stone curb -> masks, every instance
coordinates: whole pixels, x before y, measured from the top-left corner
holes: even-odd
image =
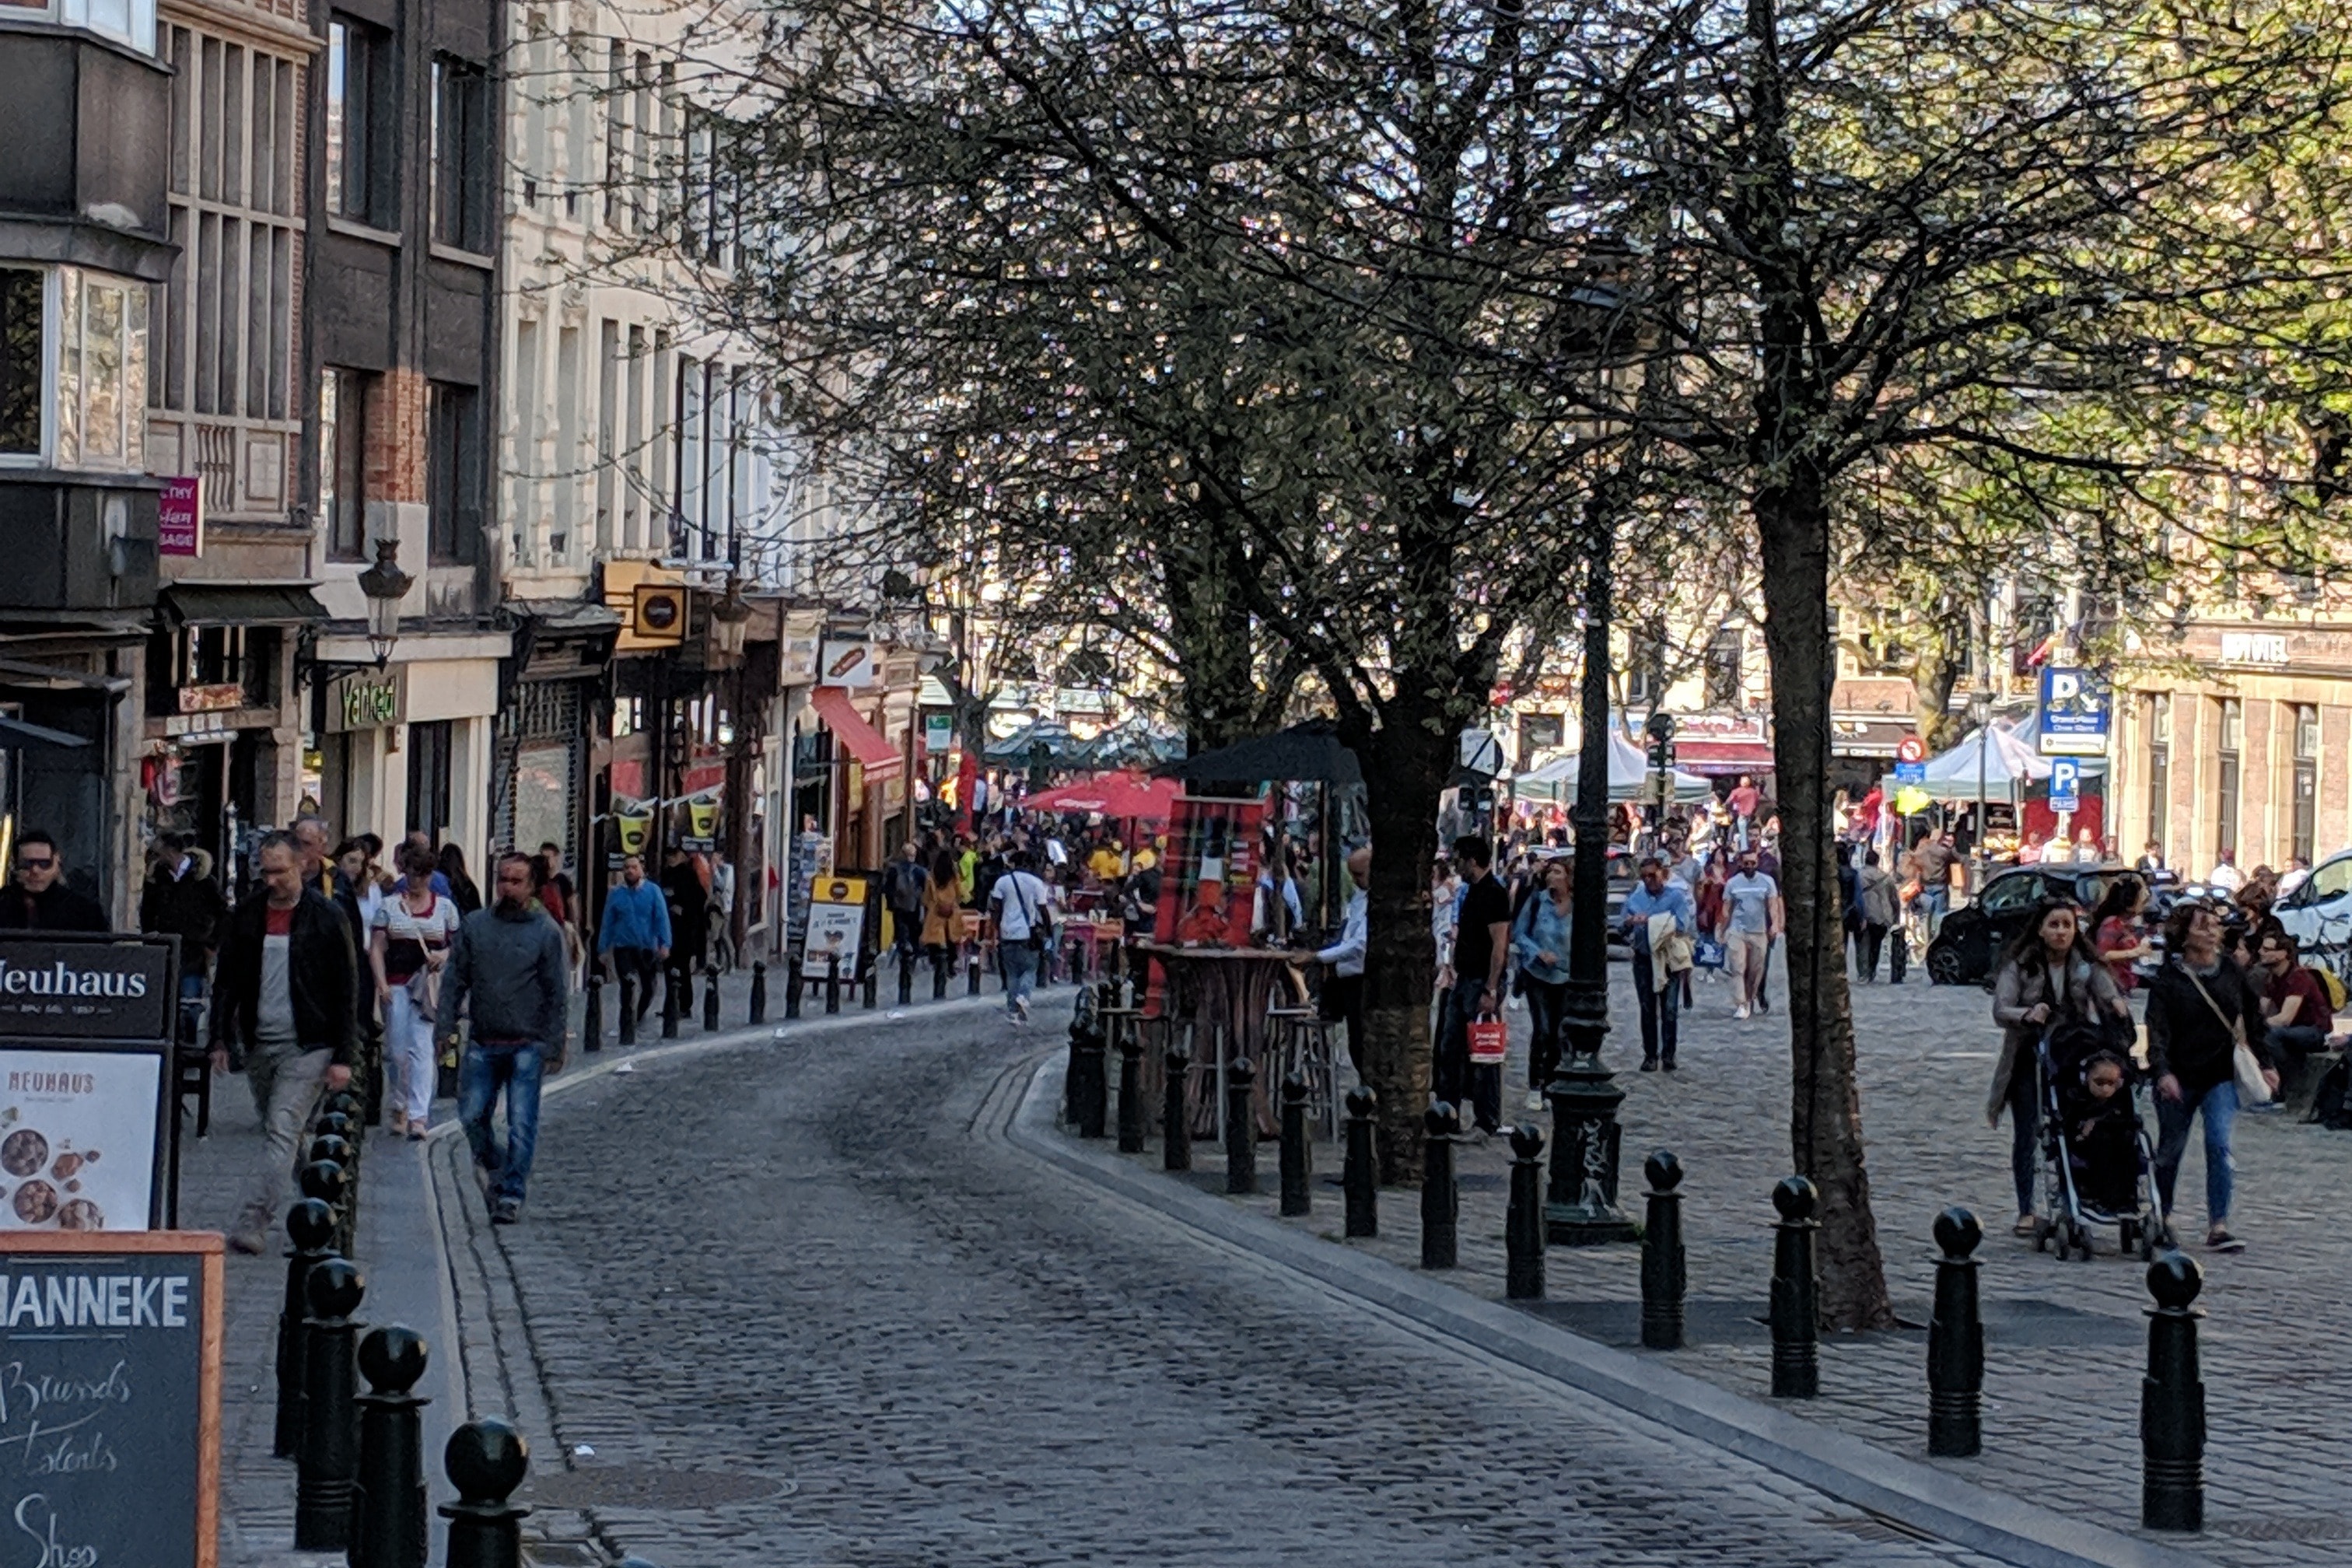
[[[1502,1304],[1279,1223],[1066,1138],[1055,1127],[1065,1060],[1059,1052],[1042,1060],[1000,1124],[989,1129],[1025,1152],[1263,1260],[1276,1264],[1504,1362],[1538,1373],[1650,1421],[1756,1463],[1832,1497],[1940,1539],[2025,1568],[2211,1568],[2210,1559],[2055,1513],[1678,1372],[1660,1360],[1601,1345]]]

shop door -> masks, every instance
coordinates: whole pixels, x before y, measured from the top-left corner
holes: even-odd
[[[454,724],[450,721],[411,723],[407,729],[408,765],[406,831],[425,833],[436,845],[441,842],[451,822]]]

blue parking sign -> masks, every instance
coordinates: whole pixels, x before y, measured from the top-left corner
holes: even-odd
[[[2053,813],[2074,813],[2080,810],[2079,793],[2080,763],[2073,759],[2060,758],[2053,761],[2049,789],[2049,805]]]

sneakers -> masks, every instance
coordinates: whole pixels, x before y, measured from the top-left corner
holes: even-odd
[[[2209,1231],[2205,1244],[2210,1250],[2229,1254],[2242,1253],[2244,1249],[2244,1243],[2233,1236],[2224,1226],[2215,1225]]]
[[[1750,1008],[1744,1003],[1736,1007],[1735,1017],[1740,1020],[1747,1020],[1751,1016]]]
[[[521,1217],[522,1205],[520,1199],[501,1199],[497,1202],[491,1211],[490,1218],[493,1225],[509,1226],[518,1224]]]
[[[424,1119],[408,1121],[405,1135],[409,1142],[424,1142],[430,1126]]]
[[[1527,1096],[1526,1108],[1530,1110],[1540,1111],[1547,1108],[1547,1100],[1541,1091],[1531,1089]]]
[[[1643,1057],[1640,1064],[1639,1071],[1647,1072],[1653,1072],[1659,1069],[1659,1058],[1654,1056]]]
[[[1018,1019],[1024,1023],[1031,1022],[1031,1011],[1027,998],[1023,998],[1014,1004]]]
[[[265,1252],[268,1243],[266,1232],[259,1227],[239,1228],[228,1237],[227,1245],[231,1251],[248,1256],[258,1256]]]
[[[408,1121],[405,1111],[395,1109],[388,1111],[388,1131],[395,1136],[404,1133],[407,1130]]]
[[[2031,1213],[2024,1213],[2020,1215],[2012,1227],[2012,1234],[2021,1237],[2030,1237],[2035,1234],[2039,1222],[2037,1216]]]
[[[2274,1098],[2258,1105],[2246,1106],[2242,1108],[2244,1113],[2255,1115],[2267,1115],[2283,1114],[2285,1109],[2282,1101]]]
[[[1661,1064],[1664,1072],[1672,1073],[1677,1071],[1677,1065],[1675,1058],[1671,1055],[1664,1057]]]

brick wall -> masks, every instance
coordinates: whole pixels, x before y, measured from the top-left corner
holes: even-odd
[[[364,447],[365,493],[373,501],[423,504],[426,500],[426,430],[427,381],[414,368],[396,367],[381,374],[373,389]]]

